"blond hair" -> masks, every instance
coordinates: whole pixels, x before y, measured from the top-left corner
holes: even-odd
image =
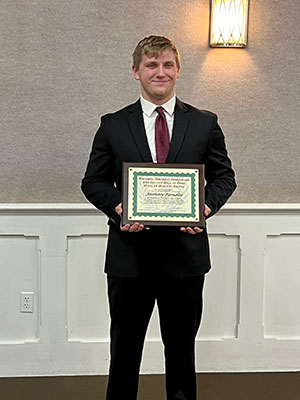
[[[133,63],[134,67],[138,70],[143,55],[151,56],[157,58],[163,51],[168,50],[172,50],[175,56],[175,60],[176,62],[177,68],[180,68],[180,55],[178,51],[173,42],[169,39],[163,36],[158,36],[152,35],[145,38],[140,41],[137,45],[132,56],[133,56]]]

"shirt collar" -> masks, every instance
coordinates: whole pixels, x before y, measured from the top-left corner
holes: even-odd
[[[148,117],[150,117],[158,106],[158,105],[152,103],[145,99],[142,96],[140,97],[142,110]],[[172,98],[165,103],[159,106],[162,107],[163,107],[166,112],[171,116],[173,115],[175,107],[176,101],[176,97],[175,94]]]

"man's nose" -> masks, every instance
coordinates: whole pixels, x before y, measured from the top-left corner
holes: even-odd
[[[163,65],[159,65],[157,71],[157,76],[164,76],[165,74],[164,67]]]

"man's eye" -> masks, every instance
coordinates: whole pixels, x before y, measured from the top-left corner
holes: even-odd
[[[154,68],[155,66],[155,64],[148,64],[149,69],[150,68]]]

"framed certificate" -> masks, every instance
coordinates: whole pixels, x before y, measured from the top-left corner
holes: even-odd
[[[123,163],[122,199],[123,209],[122,224],[132,224],[136,222],[142,223],[146,226],[154,225],[175,226],[192,226],[205,227],[204,208],[204,164],[166,164],[144,163]]]

